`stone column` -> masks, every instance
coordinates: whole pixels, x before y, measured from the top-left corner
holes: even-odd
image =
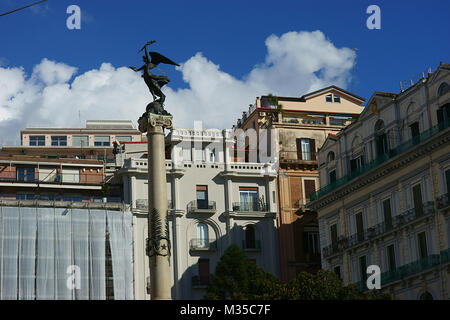
[[[147,131],[148,147],[148,188],[149,228],[147,250],[150,260],[150,287],[152,300],[171,300],[170,258],[171,250],[170,243],[169,226],[167,216],[168,206],[166,180],[164,128],[168,129],[172,127],[172,117],[148,113],[146,117],[141,118],[139,122],[139,129],[144,132]]]

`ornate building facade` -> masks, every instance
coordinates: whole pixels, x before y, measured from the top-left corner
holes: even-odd
[[[329,136],[318,153],[320,189],[312,195],[308,207],[318,213],[323,268],[335,271],[343,280],[345,284],[356,283],[362,291],[367,290],[366,280],[368,276],[366,270],[369,265],[378,265],[381,271],[381,290],[388,292],[396,299],[449,299],[450,293],[449,261],[450,233],[450,128],[450,65],[441,63],[437,70],[399,94],[374,92],[358,120],[334,136]]]

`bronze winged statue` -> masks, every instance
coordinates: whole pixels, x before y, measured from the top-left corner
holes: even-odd
[[[138,53],[145,49],[145,56],[143,56],[144,65],[137,70],[135,66],[130,66],[131,69],[137,72],[143,70],[142,76],[151,93],[153,97],[154,101],[147,106],[147,112],[150,112],[158,114],[168,114],[164,107],[165,96],[162,91],[161,88],[165,85],[170,82],[167,76],[159,75],[154,75],[149,71],[157,67],[161,63],[176,65],[174,66],[180,66],[168,58],[156,52],[148,52],[147,47],[148,46],[156,42],[153,40],[146,43],[142,49]]]

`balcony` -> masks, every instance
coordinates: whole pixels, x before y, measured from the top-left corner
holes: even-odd
[[[203,276],[197,275],[192,277],[192,287],[195,289],[207,289],[210,285],[212,282],[212,275]]]
[[[355,178],[360,176],[368,172],[382,164],[385,163],[396,156],[412,149],[419,144],[427,140],[448,128],[450,124],[450,120],[439,124],[421,133],[417,136],[411,139],[395,148],[380,156],[376,159],[369,163],[363,167],[356,170],[347,175],[342,177],[327,185],[317,191],[311,195],[311,201],[316,200],[341,186],[346,184]]]
[[[253,252],[257,252],[261,251],[261,241],[259,240],[249,241],[243,240],[242,243],[242,248],[243,250],[248,252],[252,251]]]
[[[137,199],[135,203],[136,205],[136,209],[141,210],[148,210],[148,199]],[[169,210],[173,209],[173,202],[172,200],[168,200],[168,208]]]
[[[214,214],[216,211],[216,203],[215,201],[197,200],[193,200],[195,201],[191,201],[188,205],[188,211],[189,213],[202,214]]]
[[[316,152],[307,152],[289,151],[280,151],[279,154],[280,162],[285,163],[296,163],[313,164],[317,164],[317,156]]]
[[[427,202],[419,209],[412,208],[400,215],[394,216],[391,220],[387,222],[385,221],[374,226],[366,229],[359,233],[355,233],[348,238],[348,248],[352,248],[369,240],[373,240],[389,233],[392,231],[397,231],[404,226],[418,221],[422,219],[430,216],[434,214],[434,202],[432,201]]]
[[[323,254],[324,258],[329,258],[343,252],[343,250],[347,248],[348,244],[348,239],[344,237],[341,236],[336,242],[328,246],[323,248]]]
[[[98,173],[94,174],[84,173],[77,174],[69,173],[48,173],[43,174],[36,170],[28,174],[22,174],[14,171],[0,172],[0,182],[15,183],[45,184],[54,184],[58,185],[65,184],[93,185],[101,185],[104,181],[103,177],[103,173]]]
[[[389,271],[383,272],[381,275],[381,285],[384,286],[390,283],[397,281],[402,280],[433,268],[441,264],[446,262],[445,259],[448,259],[448,250],[444,250],[441,254],[436,254],[430,255],[424,258],[417,260],[394,269]],[[366,281],[362,279],[357,285],[360,291],[364,291],[368,289],[367,288]],[[447,252],[446,258],[443,253]]]
[[[190,252],[191,251],[216,251],[217,249],[217,242],[213,240],[203,239],[191,239],[189,243]]]
[[[233,204],[233,211],[236,212],[268,212],[270,207],[266,204],[257,202],[236,202],[234,203]]]

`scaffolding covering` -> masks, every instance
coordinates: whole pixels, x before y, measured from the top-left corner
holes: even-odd
[[[130,212],[101,209],[51,208],[33,207],[14,207],[0,206],[0,299],[5,300],[102,300],[107,298],[106,260],[111,260],[114,299],[124,300],[133,299],[133,260],[132,217]],[[111,254],[107,256],[106,242],[108,240]]]

